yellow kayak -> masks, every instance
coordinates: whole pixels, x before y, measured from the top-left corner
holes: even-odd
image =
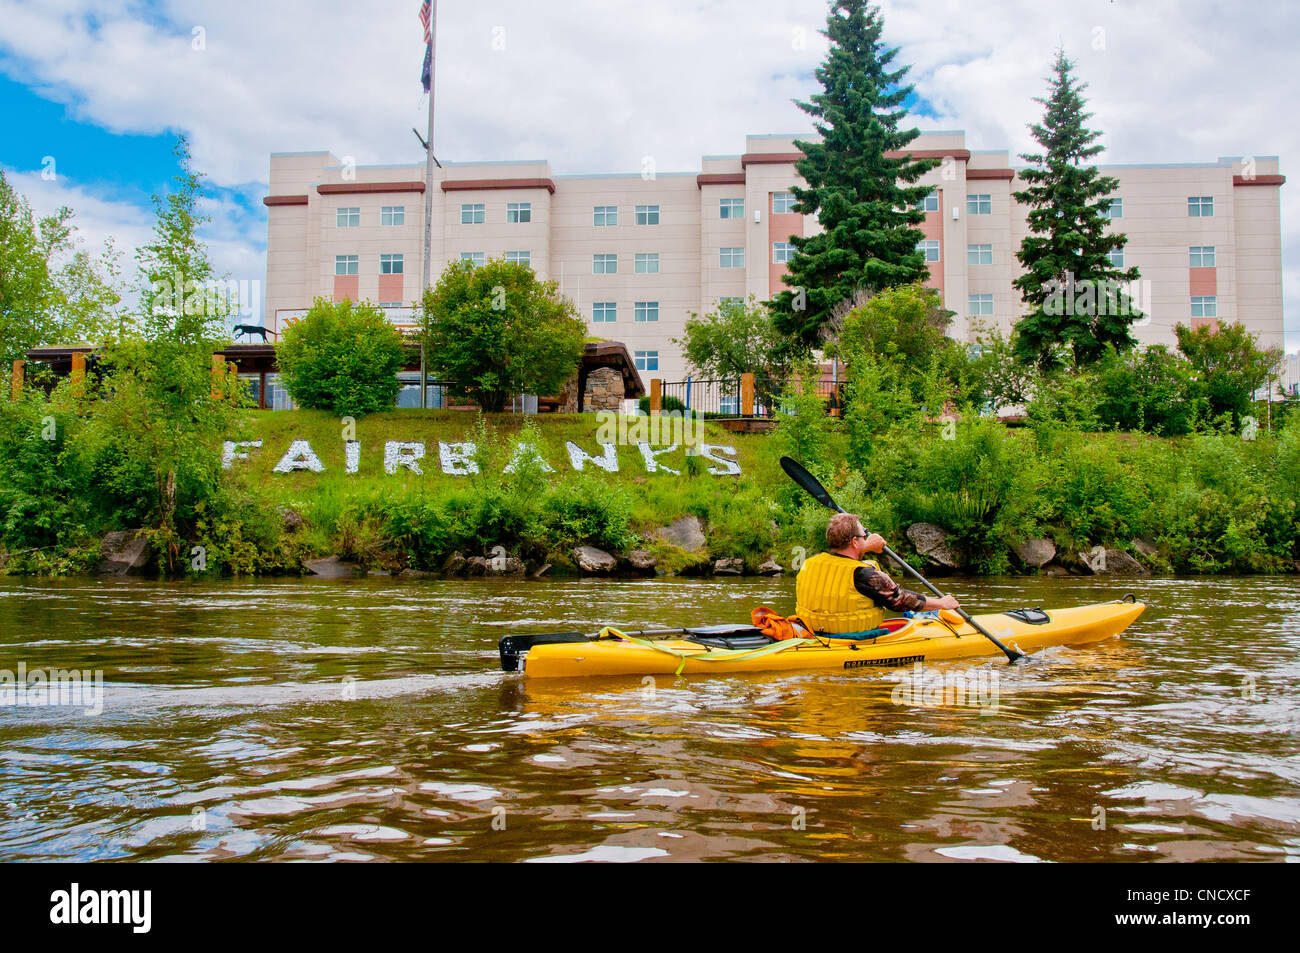
[[[774,671],[879,669],[910,666],[916,663],[1002,654],[998,648],[967,622],[953,623],[926,613],[913,618],[887,621],[889,632],[867,639],[847,639],[825,636],[777,641],[751,626],[727,625],[647,632],[625,632],[609,627],[594,635],[573,632],[503,637],[499,646],[503,670],[537,678],[632,675],[720,674]],[[1146,606],[1129,595],[1124,600],[1052,610],[1022,609],[973,617],[985,628],[1012,648],[1026,654],[1046,647],[1095,643],[1120,634],[1141,615]]]

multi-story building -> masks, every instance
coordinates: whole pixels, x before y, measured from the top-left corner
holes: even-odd
[[[542,279],[555,280],[586,318],[592,335],[625,342],[644,378],[680,379],[689,373],[677,344],[689,314],[711,312],[723,298],[768,298],[781,289],[791,235],[813,234],[819,223],[791,211],[798,153],[792,136],[750,136],[741,155],[704,157],[700,172],[554,175],[547,162],[446,163],[435,171],[431,260],[434,280],[449,260],[503,257],[528,263]],[[1244,322],[1264,346],[1281,346],[1283,336],[1278,158],[1254,156],[1201,163],[1102,166],[1119,181],[1110,216],[1129,241],[1116,263],[1141,269],[1136,304],[1147,316],[1134,332],[1142,343],[1174,344],[1173,326],[1227,320]],[[369,301],[382,306],[397,325],[411,325],[423,265],[424,165],[346,166],[328,152],[273,154],[270,171],[267,306],[272,331],[303,312],[316,296]],[[1023,187],[1006,151],[970,151],[960,131],[924,134],[913,143],[912,154],[941,160],[921,181],[934,189],[924,203],[923,243],[934,286],[957,316],[949,334],[972,342],[981,327],[1009,330],[1023,309],[1012,281],[1022,271],[1014,256],[1027,232],[1024,210],[1010,194]]]
[[[1284,355],[1280,363],[1279,374],[1272,396],[1276,396],[1279,391],[1283,394],[1294,396],[1300,396],[1300,351]]]

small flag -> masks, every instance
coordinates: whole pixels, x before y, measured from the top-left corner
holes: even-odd
[[[426,51],[421,76],[423,88],[426,93],[430,92],[432,82],[431,69],[432,56],[431,35],[431,0],[423,0],[420,8],[419,17],[423,26]]]

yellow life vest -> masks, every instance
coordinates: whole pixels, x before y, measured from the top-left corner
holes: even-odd
[[[807,560],[799,572],[796,581],[796,615],[816,631],[833,634],[867,631],[878,627],[886,612],[873,601],[858,592],[853,581],[854,572],[859,568],[868,567],[879,570],[879,565],[873,560],[858,561],[830,553],[820,553]]]

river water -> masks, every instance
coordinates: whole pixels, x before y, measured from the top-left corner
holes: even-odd
[[[103,671],[99,705],[0,706],[0,860],[474,860],[539,862],[717,860],[1300,860],[1300,579],[1293,577],[1146,579],[1127,583],[1077,578],[962,579],[949,583],[971,611],[1106,602],[1133,588],[1150,607],[1124,636],[1082,649],[1051,649],[1014,668],[994,660],[947,663],[930,671],[994,689],[977,704],[902,690],[898,672],[798,674],[532,682],[500,672],[495,642],[509,632],[746,621],[754,604],[792,612],[793,579],[578,581],[408,581],[376,577],[353,581],[274,580],[212,584],[0,579],[0,669]]]

